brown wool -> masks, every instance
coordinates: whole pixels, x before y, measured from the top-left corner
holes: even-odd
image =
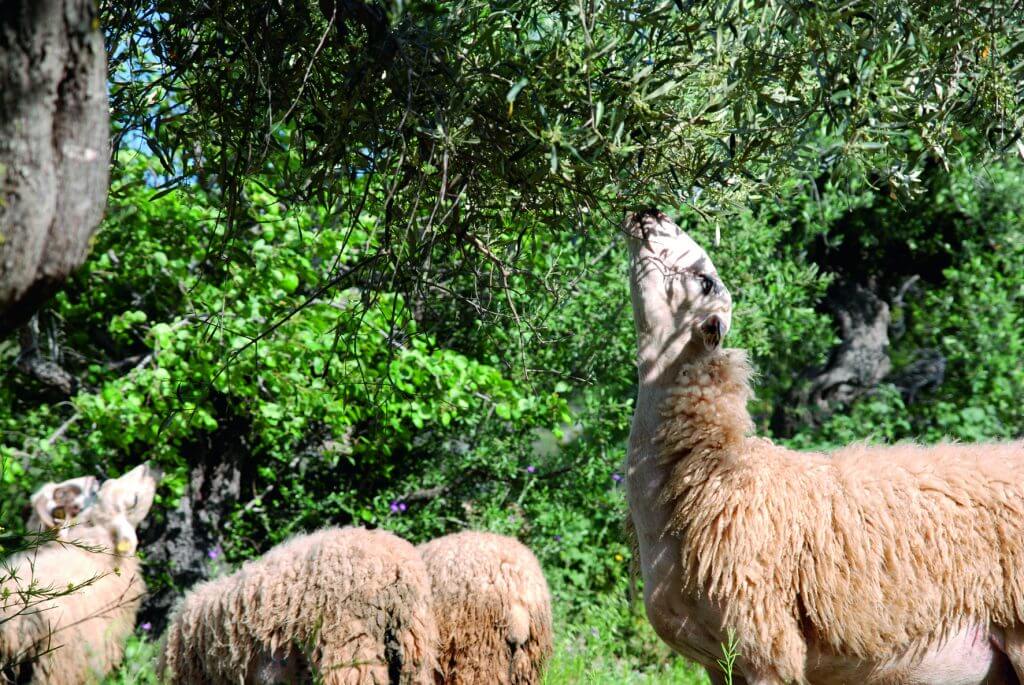
[[[98,682],[122,661],[125,641],[134,629],[137,612],[145,589],[137,558],[112,555],[113,541],[105,529],[83,525],[63,534],[76,544],[51,542],[32,552],[15,556],[5,561],[3,589],[11,592],[7,600],[0,599],[0,661],[32,659],[32,683],[39,685],[75,685]],[[25,606],[19,594],[31,587],[37,590],[51,588],[62,590],[70,584],[78,585],[95,578],[95,582],[80,588],[72,594],[35,604],[18,614]]]
[[[672,475],[663,499],[673,510],[667,533],[680,539],[686,593],[710,598],[725,608],[723,628],[736,631],[740,652],[753,667],[776,672],[786,681],[803,682],[808,634],[828,650],[875,662],[912,649],[914,645],[934,644],[968,624],[1010,626],[1024,620],[1024,475],[1024,443],[855,445],[829,453],[797,452],[749,435],[754,428],[746,406],[751,397],[751,369],[744,350],[719,350],[683,367],[664,407],[665,421],[655,440]]]
[[[433,685],[436,668],[437,627],[433,617],[430,582],[422,560],[412,545],[387,531],[356,528],[334,528],[300,536],[280,544],[258,559],[247,562],[234,574],[198,585],[179,603],[167,632],[159,669],[168,684],[205,683],[209,685],[248,683],[308,682],[316,672],[324,685],[390,684]]]
[[[439,538],[419,547],[431,576],[441,643],[439,659],[444,684],[452,685],[528,685],[541,683],[544,666],[552,652],[551,600],[548,587],[537,559],[530,550],[515,539],[490,533],[468,531]]]

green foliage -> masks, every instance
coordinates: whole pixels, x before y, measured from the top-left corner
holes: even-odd
[[[930,348],[947,359],[946,382],[910,401],[887,383],[789,443],[817,450],[859,439],[983,439],[1022,435],[1024,282],[1024,174],[1016,164],[988,164],[988,152],[1013,146],[1021,126],[1021,16],[1012,3],[955,4],[901,0],[807,3],[774,1],[717,3],[531,0],[394,3],[104,0],[116,161],[106,221],[85,267],[39,317],[45,339],[79,384],[72,398],[60,398],[16,371],[17,342],[0,340],[0,518],[5,552],[27,544],[17,525],[26,494],[42,481],[88,472],[104,474],[150,458],[166,471],[153,515],[156,522],[179,502],[193,466],[230,451],[244,472],[245,488],[214,535],[226,554],[214,564],[222,572],[292,534],[334,523],[385,526],[416,542],[466,526],[517,535],[538,553],[555,595],[559,644],[548,682],[699,682],[701,677],[658,642],[632,597],[620,478],[635,389],[635,346],[622,247],[614,231],[624,212],[650,203],[679,208],[680,224],[708,249],[737,303],[729,344],[750,349],[761,372],[754,410],[760,429],[804,369],[824,362],[838,338],[820,300],[835,278],[854,277],[899,286],[897,276],[922,275],[893,316],[905,330],[890,350],[897,372]],[[153,641],[139,635],[116,682],[152,682]],[[175,582],[174,569],[150,566],[150,587]]]
[[[556,622],[556,638],[555,652],[545,675],[544,685],[561,685],[623,683],[631,685],[703,685],[708,682],[704,670],[675,656],[655,635],[641,612],[623,616],[623,610],[610,602],[591,606],[577,624]]]
[[[735,664],[739,654],[737,650],[738,639],[735,633],[730,629],[728,632],[728,637],[727,642],[721,644],[721,648],[723,656],[716,661],[724,676],[725,685],[733,685],[733,680],[735,669]]]
[[[922,286],[912,291],[892,314],[907,331],[893,342],[890,351],[896,373],[916,359],[920,350],[937,350],[946,360],[945,380],[938,389],[920,394],[909,407],[893,386],[884,384],[844,412],[836,414],[819,430],[802,432],[790,441],[797,446],[834,446],[866,438],[889,442],[910,439],[932,442],[946,438],[973,441],[1019,437],[1024,431],[1024,419],[1020,399],[1024,390],[1024,369],[1020,362],[1024,344],[1021,322],[1024,305],[1021,276],[1024,271],[1024,233],[1019,220],[1024,207],[1020,191],[1024,171],[1019,164],[985,167],[982,171],[962,161],[949,174],[934,173],[928,193],[907,206],[877,194],[848,213],[841,231],[834,231],[838,223],[815,228],[854,244],[848,247],[863,260],[865,273],[882,277],[902,262],[902,273],[922,274]]]
[[[156,664],[160,646],[159,642],[148,637],[143,630],[143,634],[138,633],[130,636],[126,644],[124,658],[122,667],[104,679],[103,685],[159,685],[160,681],[156,673]]]
[[[71,402],[54,403],[11,369],[0,393],[12,412],[2,414],[6,517],[38,482],[87,471],[114,471],[148,457],[166,468],[156,515],[174,505],[211,434],[242,441],[253,480],[220,532],[222,572],[294,532],[350,522],[384,526],[417,542],[464,526],[491,529],[523,538],[540,556],[556,599],[560,642],[550,682],[588,677],[656,682],[690,673],[657,640],[630,599],[629,551],[622,534],[624,503],[619,481],[635,388],[634,343],[621,246],[567,231],[552,242],[523,237],[524,269],[508,272],[507,287],[486,301],[489,315],[465,307],[459,295],[480,286],[475,276],[453,278],[448,300],[435,306],[386,290],[386,281],[355,280],[332,289],[385,235],[372,217],[337,219],[313,205],[290,205],[262,184],[248,189],[251,250],[245,261],[211,262],[205,256],[223,233],[212,196],[195,188],[152,197],[149,161],[123,159],[106,223],[87,267],[41,318],[60,327],[66,365],[82,382]],[[680,221],[709,251],[736,297],[736,328],[730,344],[751,348],[761,372],[755,411],[764,431],[771,411],[803,368],[823,361],[836,339],[832,323],[816,306],[834,274],[811,260],[822,235],[858,256],[865,270],[885,273],[899,244],[928,276],[893,315],[907,326],[890,351],[898,372],[921,348],[936,347],[948,358],[946,383],[910,404],[885,384],[817,429],[798,432],[790,444],[817,449],[864,438],[879,440],[1007,437],[1021,433],[1020,325],[1024,249],[1019,221],[1023,172],[1015,165],[975,169],[965,164],[927,178],[928,194],[908,206],[868,187],[853,191],[804,181],[790,183],[783,202],[744,212],[722,227],[685,213]],[[148,641],[133,643],[129,678],[145,678]],[[151,586],[170,580],[162,569],[149,567]],[[17,348],[0,346],[8,370]]]
[[[248,181],[272,177],[276,192],[290,201],[315,204],[338,216],[375,216],[380,232],[371,277],[384,270],[395,294],[422,296],[425,307],[443,307],[456,274],[475,277],[487,286],[459,291],[466,305],[482,307],[518,268],[539,280],[546,276],[523,243],[556,245],[567,233],[609,235],[626,211],[648,204],[684,207],[700,216],[726,218],[783,190],[792,178],[812,170],[841,179],[872,179],[900,197],[913,193],[929,159],[952,160],[965,140],[1002,153],[1012,149],[1021,128],[1021,14],[1016,4],[858,0],[836,4],[767,0],[731,2],[525,0],[369,3],[311,0],[272,4],[216,0],[105,0],[101,5],[109,52],[115,141],[154,151],[161,189],[195,182],[216,192],[225,234],[210,250],[216,260],[246,260],[253,238],[247,223]]]
[[[33,464],[46,464],[48,471],[103,468],[147,457],[166,467],[169,495],[181,493],[187,450],[199,435],[238,421],[243,425],[257,464],[259,485],[271,495],[253,501],[236,522],[240,537],[274,542],[291,533],[330,520],[378,523],[389,516],[388,502],[402,494],[404,462],[425,450],[424,440],[451,456],[458,447],[444,447],[469,426],[486,427],[494,436],[497,461],[482,455],[464,466],[511,478],[526,465],[505,450],[525,434],[520,425],[552,424],[567,415],[564,401],[555,394],[532,394],[517,386],[494,367],[440,346],[431,335],[421,332],[401,296],[355,288],[327,292],[324,286],[373,243],[372,219],[362,218],[353,229],[342,222],[323,223],[323,213],[287,208],[267,192],[252,187],[253,240],[247,262],[212,271],[203,267],[208,244],[223,234],[203,193],[171,193],[150,202],[143,162],[133,162],[115,183],[117,199],[96,244],[96,255],[78,279],[86,286],[61,295],[54,306],[67,327],[67,344],[88,360],[110,356],[111,348],[129,363],[83,365],[83,387],[67,409],[76,420],[58,440],[26,443],[23,450]],[[338,469],[360,473],[348,486],[326,488],[312,474]],[[44,404],[28,415],[6,418],[22,427],[55,422],[53,407]],[[314,464],[299,463],[300,446],[312,432],[325,436]]]

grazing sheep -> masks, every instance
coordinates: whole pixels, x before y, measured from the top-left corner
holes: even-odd
[[[515,539],[490,533],[466,531],[436,539],[419,547],[431,577],[441,642],[439,661],[444,683],[453,684],[540,684],[544,666],[552,651],[551,601],[547,584],[539,564],[531,551]]]
[[[146,466],[140,466],[122,477],[105,481],[88,507],[78,515],[81,523],[62,530],[59,541],[49,542],[38,549],[6,559],[0,570],[3,579],[0,609],[0,682],[70,685],[98,681],[122,660],[124,641],[134,628],[136,614],[145,588],[135,556],[137,541],[134,527],[147,515],[157,480]],[[51,591],[66,592],[70,585],[73,592],[54,598]]]
[[[673,648],[703,663],[714,683],[724,682],[714,663],[730,631],[739,639],[739,673],[746,683],[1018,683],[1024,673],[1024,444],[855,446],[826,454],[794,452],[750,435],[753,425],[746,406],[752,395],[746,353],[718,348],[728,326],[731,302],[705,253],[662,214],[648,211],[627,223],[631,246],[631,282],[640,349],[640,387],[630,440],[627,486],[631,519],[637,533],[647,613],[658,634]]]
[[[422,560],[412,545],[387,531],[346,528],[324,530],[288,540],[229,576],[203,583],[190,592],[177,608],[167,633],[159,670],[169,684],[257,684],[307,682],[317,673],[325,685],[433,683],[436,666],[437,627],[432,613],[430,583]]]

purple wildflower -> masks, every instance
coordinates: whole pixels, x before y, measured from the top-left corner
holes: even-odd
[[[407,510],[407,506],[405,502],[400,502],[398,506],[400,512],[404,512]]]
[[[152,629],[152,625],[151,622],[145,622],[140,625],[141,630],[148,632]]]
[[[618,483],[622,481],[622,475],[618,473],[613,473],[612,476],[612,480],[616,483]]]
[[[530,465],[526,467],[526,472],[532,474],[536,472],[536,468],[534,465]]]
[[[208,558],[212,560],[216,560],[220,556],[221,552],[220,548],[221,547],[217,546],[207,551]]]
[[[399,503],[396,501],[392,501],[389,506],[390,511],[393,513],[399,513],[400,509],[399,507]]]
[[[562,540],[562,536],[557,534],[553,536],[554,541],[559,542]]]

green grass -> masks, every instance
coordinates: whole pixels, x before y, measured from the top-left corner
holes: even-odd
[[[544,685],[641,685],[706,685],[708,680],[703,670],[676,655],[660,642],[642,616],[636,614],[628,630],[623,630],[622,616],[615,607],[595,607],[586,617],[584,623],[572,623],[561,617],[555,622],[556,641],[555,650],[544,679]],[[104,681],[104,685],[158,685],[155,671],[159,641],[146,635],[135,635],[128,640],[123,666]]]
[[[669,649],[655,634],[639,605],[631,607],[628,602],[605,596],[585,609],[582,615],[571,617],[560,615],[556,608],[554,631],[556,636],[554,653],[547,670],[544,685],[594,684],[631,685],[705,685],[709,682],[703,669],[680,657]]]
[[[149,636],[136,634],[130,637],[126,645],[125,658],[120,668],[105,679],[102,685],[158,685],[159,682],[156,675],[159,642]]]
[[[589,648],[580,648],[570,644],[556,644],[556,649],[545,676],[544,685],[608,684],[621,685],[705,685],[709,682],[702,669],[674,655],[667,654],[663,664],[642,666],[630,659],[617,656],[612,652],[593,647]]]

